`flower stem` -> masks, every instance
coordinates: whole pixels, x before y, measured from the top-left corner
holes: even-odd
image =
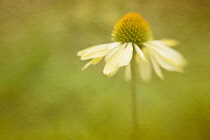
[[[132,116],[132,128],[133,126],[132,130],[133,128],[132,133],[132,140],[138,140],[138,118],[137,103],[137,92],[136,88],[137,90],[136,84],[137,86],[137,82],[136,67],[135,60],[134,57],[131,61],[131,98],[132,106],[131,104]]]

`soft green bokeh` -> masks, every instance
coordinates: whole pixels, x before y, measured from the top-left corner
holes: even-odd
[[[139,123],[141,140],[205,140],[210,139],[210,62],[209,58],[210,48],[210,2],[206,0],[160,0],[102,0],[64,0],[60,1],[52,0],[38,0],[34,1],[26,0],[0,0],[0,7],[0,128],[0,140],[129,140],[131,128],[131,110],[130,85],[124,81],[124,68],[114,77],[110,79],[102,74],[103,62],[82,72],[81,69],[85,63],[75,55],[80,50],[94,45],[111,42],[111,34],[114,24],[122,17],[129,12],[139,12],[150,23],[155,39],[171,38],[179,40],[180,44],[175,49],[182,53],[188,61],[185,74],[164,71],[165,80],[161,81],[154,73],[151,83],[143,83],[139,78],[138,95],[138,101]]]

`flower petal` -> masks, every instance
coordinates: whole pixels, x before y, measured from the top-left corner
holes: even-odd
[[[100,62],[103,57],[100,57],[92,59],[92,64],[95,65]]]
[[[151,49],[151,52],[153,56],[159,65],[163,68],[169,71],[175,71],[183,73],[183,68],[179,66],[174,65],[167,62],[168,61],[163,58],[165,57],[163,57],[158,53]]]
[[[157,74],[160,79],[164,79],[162,72],[159,66],[152,56],[150,54],[150,59],[154,70],[156,74]]]
[[[149,61],[145,61],[141,59],[140,58],[138,65],[139,63],[139,72],[140,76],[143,81],[148,82],[151,78],[152,72],[151,65]],[[145,58],[147,55],[146,51],[145,50],[144,52]]]
[[[119,45],[114,48],[106,55],[105,60],[106,62],[107,60],[108,59],[121,47],[121,46],[122,45]]]
[[[78,52],[77,55],[82,57],[82,61],[83,60],[94,58],[103,56],[107,54],[107,52],[108,52],[113,48],[120,44],[119,42],[115,42],[115,43],[104,44],[91,47]]]
[[[89,54],[81,57],[81,60],[85,60],[95,58],[102,57],[108,54],[109,51],[105,50],[107,51],[101,51],[100,53],[100,51]]]
[[[180,66],[182,67],[186,65],[186,61],[184,57],[178,52],[173,49],[166,46],[159,42],[155,41],[151,41],[148,43],[144,43],[145,46],[150,48],[154,50],[159,53],[162,57],[164,57],[167,62],[171,64]]]
[[[119,69],[119,68],[118,66],[115,70],[108,74],[106,75],[109,77],[111,77],[115,75]]]
[[[125,49],[126,43],[125,43],[123,44],[122,44],[118,50],[108,59],[107,60],[107,61],[104,68],[103,73],[107,75],[113,72],[117,69],[118,69],[119,65],[119,63],[123,55]]]
[[[100,44],[102,45],[98,45],[87,48],[78,52],[77,54],[78,56],[82,56],[95,52],[107,49],[109,47],[107,45],[109,44]]]
[[[87,63],[86,62],[85,66],[81,69],[84,70],[90,66],[91,64],[96,65],[99,61],[100,63],[100,60],[104,57],[97,57],[99,58],[95,58],[90,61]]]
[[[142,60],[146,60],[144,54],[140,48],[135,44],[134,45],[135,49],[137,53],[141,58]]]
[[[89,67],[92,63],[92,60],[87,63],[85,65],[82,69],[82,71]]]
[[[165,39],[161,40],[158,40],[166,46],[173,47],[179,44],[180,43],[176,40],[170,39]]]
[[[126,48],[123,53],[122,58],[120,58],[120,61],[119,66],[124,66],[129,64],[132,58],[133,52],[133,48],[132,43],[128,43]]]

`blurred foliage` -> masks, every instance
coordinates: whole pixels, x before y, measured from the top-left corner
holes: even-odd
[[[210,62],[209,58],[210,46],[209,40],[210,36],[210,2],[206,0],[168,0],[135,0],[131,1],[125,0],[63,0],[59,1],[53,0],[38,0],[34,1],[24,0],[0,0],[0,7],[0,96],[0,140],[51,140],[55,139],[64,140],[129,140],[131,127],[129,83],[123,81],[123,67],[115,77],[110,79],[102,74],[103,62],[82,72],[81,69],[85,63],[76,56],[77,51],[94,45],[111,42],[110,37],[114,24],[128,12],[137,12],[143,15],[151,25],[155,39],[173,38],[181,42],[176,48],[184,55],[188,61],[185,74],[180,74],[164,71],[165,80],[161,81],[154,75],[152,81],[144,84],[139,78],[138,97],[139,121],[141,140],[205,140],[210,139],[210,79]]]

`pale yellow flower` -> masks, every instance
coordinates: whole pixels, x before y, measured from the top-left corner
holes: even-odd
[[[130,77],[130,63],[131,59],[135,59],[135,60],[138,65],[139,69],[139,73],[141,77],[144,81],[148,81],[151,77],[152,72],[152,68],[157,75],[162,79],[164,79],[161,68],[165,69],[169,71],[184,72],[183,68],[186,64],[185,58],[178,52],[171,48],[173,46],[177,44],[177,41],[168,39],[162,40],[153,40],[151,31],[149,25],[142,17],[142,16],[136,13],[129,13],[122,18],[115,26],[112,35],[114,43],[111,43],[94,46],[78,52],[77,55],[81,56],[81,60],[86,60],[91,59],[83,68],[83,70],[91,65],[95,65],[103,59],[105,60],[105,66],[103,72],[105,75],[112,76],[118,71],[119,67],[126,66],[126,78],[129,79]]]

